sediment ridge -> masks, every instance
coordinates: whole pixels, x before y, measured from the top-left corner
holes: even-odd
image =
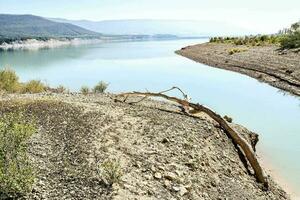
[[[300,54],[298,51],[290,50],[278,51],[279,47],[275,45],[255,46],[238,45],[219,43],[205,43],[192,46],[185,47],[180,50],[176,51],[176,53],[193,60],[210,66],[238,72],[257,79],[289,93],[298,96],[300,95]]]

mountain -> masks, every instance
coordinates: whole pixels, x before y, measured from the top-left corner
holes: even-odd
[[[0,14],[0,38],[23,38],[30,37],[63,38],[76,38],[91,37],[95,37],[100,36],[100,34],[92,31],[90,31],[72,24],[66,23],[60,23],[49,20],[41,17],[30,15],[16,15]]]
[[[120,35],[166,35],[189,36],[209,36],[232,35],[240,35],[251,34],[252,32],[248,30],[221,22],[209,21],[203,21],[181,20],[145,20],[141,19],[133,20],[114,20],[98,21],[78,20],[78,21],[55,18],[54,17],[53,21],[65,23],[70,23],[87,29],[105,34]]]

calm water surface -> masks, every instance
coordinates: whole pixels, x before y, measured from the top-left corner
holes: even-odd
[[[158,41],[108,43],[32,51],[0,52],[0,68],[8,66],[16,70],[22,81],[33,79],[39,79],[45,81],[51,86],[57,86],[62,84],[73,90],[77,90],[83,85],[94,86],[98,81],[103,80],[110,83],[109,92],[115,92],[141,90],[161,91],[175,85],[182,88],[191,96],[193,101],[202,103],[212,108],[221,114],[232,116],[235,121],[260,134],[259,149],[263,158],[272,166],[272,171],[277,174],[297,192],[300,187],[300,99],[284,94],[277,89],[240,74],[210,67],[197,63],[175,54],[174,51],[184,46],[202,42],[206,40],[180,40],[176,41]]]

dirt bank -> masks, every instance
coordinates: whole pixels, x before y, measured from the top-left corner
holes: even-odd
[[[277,46],[264,46],[250,47],[241,45],[213,43],[205,43],[197,45],[185,47],[178,51],[176,53],[198,62],[203,63],[215,67],[238,72],[252,77],[288,92],[300,96],[300,54],[292,51],[279,52]],[[242,52],[234,52],[235,48]]]
[[[203,199],[207,200],[214,199],[288,199],[287,195],[277,184],[270,180],[270,191],[264,191],[242,162],[236,149],[232,142],[213,120],[203,114],[200,119],[174,113],[180,110],[176,105],[150,100],[144,101],[137,105],[131,105],[124,103],[115,103],[113,95],[91,95],[85,96],[77,94],[41,94],[39,95],[8,95],[0,97],[0,114],[10,112],[23,111],[27,117],[36,119],[38,126],[38,132],[31,138],[29,152],[30,159],[36,171],[36,178],[32,193],[28,195],[25,199]],[[99,170],[101,164],[108,160],[118,162],[121,172],[121,178],[110,186],[103,178],[103,169]],[[249,141],[254,134],[239,125],[230,124]]]

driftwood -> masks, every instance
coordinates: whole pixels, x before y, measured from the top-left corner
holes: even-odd
[[[163,98],[176,103],[182,106],[184,113],[189,115],[193,115],[200,112],[204,112],[208,115],[219,124],[222,129],[232,138],[234,144],[240,147],[243,151],[244,155],[250,164],[253,169],[258,182],[263,183],[266,189],[268,188],[268,180],[261,166],[251,145],[242,137],[234,130],[230,127],[226,121],[219,115],[210,109],[200,104],[190,103],[188,97],[179,87],[174,87],[169,90],[157,93],[147,92],[137,92],[123,93],[116,96],[119,97],[125,97],[124,101],[125,103],[129,96],[140,96],[144,97],[139,101],[130,103],[138,103],[142,101],[148,97],[156,97]],[[178,89],[183,95],[185,99],[181,99],[163,94],[174,89]]]

